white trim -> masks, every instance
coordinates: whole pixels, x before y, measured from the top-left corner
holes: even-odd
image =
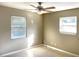
[[[29,48],[25,48],[23,49],[11,52],[0,55],[0,57],[3,57],[9,55],[20,52],[24,50],[29,50],[29,49],[38,47],[42,45],[46,46],[47,47],[61,52],[66,53],[72,55],[76,57],[79,57],[79,55],[66,51],[62,50],[58,48],[53,47],[48,45],[40,44],[41,45],[37,45]]]
[[[58,48],[53,47],[48,45],[43,45],[45,46],[52,49],[59,51],[64,53],[69,54],[75,57],[79,57],[79,55],[69,52],[68,51],[62,50]]]
[[[20,52],[24,50],[29,50],[29,49],[38,47],[44,44],[39,44],[41,45],[38,45],[31,47],[18,50],[7,53],[0,55],[0,57],[4,57],[8,55],[9,55]]]

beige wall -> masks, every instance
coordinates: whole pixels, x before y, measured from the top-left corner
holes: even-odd
[[[79,8],[75,8],[77,9],[74,9],[62,11],[57,12],[53,13],[45,14],[43,15],[44,21],[44,40],[45,38],[44,43],[46,44],[60,49],[71,52],[77,54],[79,54],[79,22],[78,24],[79,20]],[[77,18],[78,22],[77,20],[78,26],[77,25],[78,29],[77,35],[71,35],[61,34],[59,31],[59,18],[62,17],[67,17],[68,16],[77,16],[78,20]],[[70,28],[70,30],[71,30],[71,29]]]
[[[42,32],[43,34],[42,29],[42,16],[34,13],[24,11],[12,8],[6,7],[4,7],[0,6],[0,55],[8,52],[20,49],[25,48],[27,47],[28,41],[26,40],[29,40],[30,44],[32,40],[33,42],[32,41],[33,44],[31,45],[37,45],[42,44],[42,36],[43,36]],[[27,26],[27,38],[23,39],[10,40],[12,39],[10,38],[11,36],[10,37],[11,33],[10,30],[11,32],[10,28],[11,30],[11,16],[22,16],[26,18]],[[34,22],[33,24],[31,23]]]
[[[41,15],[37,15],[39,14],[24,11],[12,8],[6,7],[4,7],[0,6],[0,55],[5,53],[20,49],[25,48],[27,48],[28,42],[29,39],[30,44],[32,40],[34,42],[32,42],[33,44],[31,45],[38,45],[43,43],[43,38],[44,40],[44,43],[61,49],[77,54],[79,54],[79,38],[78,40],[79,36],[79,31],[78,34],[76,36],[68,35],[63,34],[59,33],[59,17],[66,16],[77,16],[78,18],[78,22],[79,20],[79,10],[78,8],[76,9],[62,11],[54,13],[44,14],[43,16]],[[11,23],[11,16],[21,16],[26,17],[27,27],[27,38],[23,39],[10,40],[12,39],[10,37],[11,33],[10,31],[11,27],[10,29]],[[33,36],[31,38],[31,34],[32,35],[34,35],[34,39]],[[31,23],[34,22],[33,24]],[[42,37],[44,36],[44,38]],[[79,29],[79,26],[78,27]],[[44,35],[43,34],[44,32]]]

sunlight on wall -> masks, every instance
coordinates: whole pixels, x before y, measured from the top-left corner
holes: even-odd
[[[28,39],[27,42],[28,46],[27,44],[28,48],[29,48],[33,45],[35,36],[33,33],[26,39]]]
[[[29,35],[27,42],[27,47],[29,48],[33,45],[35,36],[33,32],[31,35]],[[27,54],[27,57],[33,57],[33,52],[30,50],[26,50]]]

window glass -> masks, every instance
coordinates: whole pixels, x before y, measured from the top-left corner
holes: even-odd
[[[75,16],[71,16],[73,17],[61,17],[59,23],[59,29],[60,33],[69,34],[75,34],[73,35],[77,34],[77,17]]]
[[[12,16],[11,19],[11,39],[24,38],[26,37],[26,19],[23,17],[16,16]]]

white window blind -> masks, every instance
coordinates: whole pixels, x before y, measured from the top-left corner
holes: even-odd
[[[59,29],[60,33],[69,34],[76,35],[77,33],[77,17],[76,16],[73,16],[69,17],[61,17],[59,20]]]
[[[23,17],[15,16],[11,16],[11,39],[24,38],[26,37],[26,19]]]

